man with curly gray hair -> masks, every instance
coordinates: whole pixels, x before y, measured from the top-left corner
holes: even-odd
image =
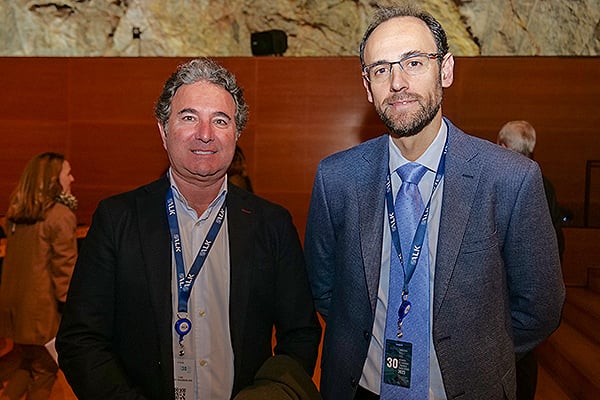
[[[76,266],[57,342],[60,365],[79,399],[230,399],[251,385],[259,370],[275,370],[296,377],[316,393],[310,379],[315,365],[321,329],[313,307],[300,241],[290,213],[284,208],[228,183],[226,173],[234,154],[237,140],[247,121],[248,108],[234,75],[216,62],[206,59],[197,59],[181,65],[166,82],[155,109],[159,132],[170,161],[170,168],[161,179],[130,192],[114,196],[99,204]],[[276,332],[276,347],[272,348],[272,330]]]

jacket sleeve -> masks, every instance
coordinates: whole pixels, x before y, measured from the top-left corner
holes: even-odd
[[[508,280],[509,294],[515,349],[516,353],[524,353],[531,350],[551,334],[559,326],[565,294],[558,251],[557,240],[546,202],[539,165],[532,162],[522,181],[510,218],[503,251]]]
[[[49,239],[49,244],[51,248],[51,253],[49,263],[55,298],[58,303],[65,303],[72,273],[77,257],[76,220],[74,213],[61,205],[55,205],[60,208],[51,212],[48,216],[45,226],[48,232],[45,234]]]
[[[321,337],[321,328],[316,315],[309,286],[301,244],[290,214],[286,210],[284,218],[275,218],[278,233],[273,238],[279,241],[276,252],[277,269],[275,289],[276,293],[276,319],[275,324],[277,344],[274,350],[275,354],[286,354],[296,359],[311,376],[313,372],[317,357],[319,344]]]
[[[335,233],[330,212],[330,206],[327,201],[322,167],[320,164],[315,178],[307,221],[304,245],[308,274],[316,309],[326,320],[331,301],[335,264]]]

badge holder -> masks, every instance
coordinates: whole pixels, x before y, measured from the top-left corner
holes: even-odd
[[[179,356],[184,356],[185,352],[183,341],[184,337],[190,332],[192,325],[191,321],[187,317],[183,317],[178,314],[178,319],[175,324],[175,330],[179,337],[178,341],[180,347],[179,352]]]

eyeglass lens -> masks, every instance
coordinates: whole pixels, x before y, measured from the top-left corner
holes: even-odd
[[[367,74],[371,82],[381,82],[385,81],[390,77],[392,70],[394,64],[398,64],[403,71],[409,75],[413,76],[425,73],[428,69],[431,61],[431,58],[427,55],[416,55],[405,58],[405,59],[393,62],[382,62],[368,68]]]

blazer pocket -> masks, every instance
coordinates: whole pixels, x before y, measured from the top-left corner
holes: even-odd
[[[496,247],[498,247],[497,231],[494,231],[489,235],[485,237],[463,242],[461,249],[461,253],[466,254],[483,251]]]

